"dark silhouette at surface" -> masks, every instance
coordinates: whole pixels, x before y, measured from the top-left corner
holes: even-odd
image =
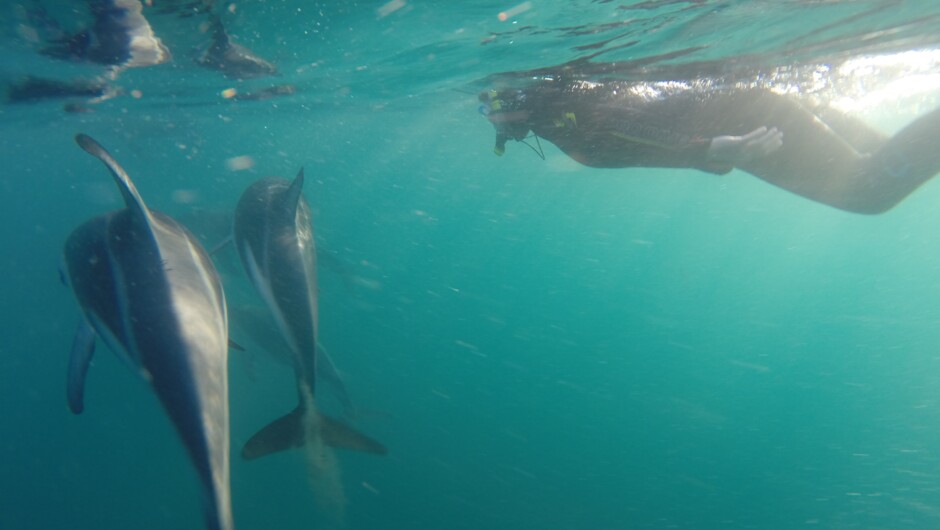
[[[25,25],[33,29],[37,40],[45,43],[37,50],[40,54],[60,60],[104,65],[105,71],[92,79],[53,79],[35,76],[27,76],[10,84],[7,90],[7,100],[16,103],[58,98],[89,98],[89,103],[96,103],[122,93],[111,85],[125,69],[155,66],[173,60],[170,50],[156,34],[144,14],[145,8],[140,0],[88,0],[76,5],[90,16],[91,22],[73,33],[63,30],[58,21],[38,3],[22,10]],[[165,2],[160,9],[149,10],[151,14],[172,15],[187,19],[197,16],[207,18],[206,31],[210,41],[195,58],[196,64],[220,72],[229,78],[244,79],[267,76],[277,73],[276,66],[236,43],[226,30],[216,4],[209,0],[190,3]],[[283,84],[240,95],[237,100],[263,100],[295,93],[293,85]],[[66,108],[75,108],[75,103]]]

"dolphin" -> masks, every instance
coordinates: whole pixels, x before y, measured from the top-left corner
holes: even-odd
[[[347,425],[320,412],[315,403],[318,313],[315,245],[309,207],[302,194],[304,175],[302,168],[292,182],[275,176],[255,181],[242,195],[234,212],[233,239],[244,268],[273,315],[280,332],[290,347],[298,394],[298,404],[293,411],[264,427],[248,440],[241,453],[244,458],[251,459],[306,444],[320,444],[378,454],[386,454],[386,447]]]
[[[226,307],[221,283],[209,257],[193,235],[168,216],[147,208],[128,175],[103,147],[87,135],[76,135],[78,146],[105,163],[120,191],[126,207],[91,219],[74,230],[65,243],[63,277],[74,292],[84,317],[73,343],[68,371],[67,398],[72,413],[82,413],[85,377],[94,351],[96,337],[100,337],[111,350],[128,362],[151,385],[183,441],[198,474],[204,493],[206,525],[209,530],[232,530],[229,478],[229,433],[227,359],[228,336]]]
[[[229,77],[237,79],[246,79],[267,76],[277,73],[277,66],[263,59],[247,48],[234,42],[223,26],[220,15],[210,11],[209,28],[211,35],[211,41],[208,46],[196,59],[197,64],[207,68],[217,70]],[[293,93],[294,89],[291,85],[285,85],[290,87],[287,93]]]

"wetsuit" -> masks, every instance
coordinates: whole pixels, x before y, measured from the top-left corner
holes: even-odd
[[[527,92],[518,110],[528,114],[527,125],[533,133],[551,142],[574,159],[588,166],[603,168],[636,167],[688,167],[718,174],[731,172],[732,166],[711,163],[706,158],[712,135],[706,135],[683,124],[695,108],[701,105],[700,96],[692,91],[667,87],[657,91],[625,90],[610,90],[609,85],[577,83],[560,87],[545,87]]]

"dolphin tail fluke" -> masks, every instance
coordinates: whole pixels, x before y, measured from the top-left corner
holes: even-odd
[[[379,455],[383,455],[387,454],[387,449],[384,445],[370,437],[356,430],[352,427],[338,420],[325,415],[321,414],[321,430],[323,438],[327,445],[337,448],[351,450]]]
[[[249,460],[258,458],[274,453],[303,446],[305,442],[308,429],[306,415],[308,411],[307,407],[299,406],[288,414],[275,420],[260,430],[247,441],[242,450],[242,457]],[[318,420],[316,424],[325,443],[332,447],[380,455],[387,454],[387,448],[379,442],[343,423],[313,410]]]
[[[79,414],[83,411],[83,398],[86,375],[94,353],[96,336],[92,327],[83,320],[80,324],[73,341],[68,369],[67,382],[67,396],[69,407],[72,413]]]
[[[305,407],[299,406],[288,414],[277,419],[264,427],[251,437],[244,446],[241,453],[242,457],[249,460],[258,458],[274,453],[302,446],[304,443],[306,430],[304,422]]]

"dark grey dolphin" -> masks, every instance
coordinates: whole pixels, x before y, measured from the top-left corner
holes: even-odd
[[[341,422],[320,413],[314,399],[316,372],[318,313],[315,245],[309,207],[302,194],[304,178],[302,169],[293,182],[275,177],[264,178],[254,183],[242,194],[236,209],[233,230],[234,242],[244,267],[275,319],[278,328],[291,349],[298,393],[298,405],[293,411],[261,429],[243,447],[242,456],[249,459],[310,443],[324,442],[328,445],[384,455],[386,451],[384,446]],[[310,440],[311,435],[320,440]]]
[[[211,41],[207,48],[197,57],[196,62],[202,66],[220,71],[227,76],[238,79],[244,79],[260,77],[275,74],[277,70],[276,66],[260,57],[247,48],[236,43],[226,31],[218,14],[210,13],[209,29],[211,33]],[[290,93],[293,93],[293,87],[290,87]]]
[[[132,364],[154,389],[182,439],[201,480],[204,492],[207,527],[211,530],[232,530],[229,481],[229,431],[227,365],[227,316],[221,283],[207,254],[192,234],[169,217],[146,207],[128,175],[102,146],[90,137],[80,134],[75,138],[80,147],[103,162],[110,171],[124,199],[125,208],[89,220],[73,231],[65,244],[65,275],[85,315],[72,346],[68,383],[68,401],[73,413],[82,412],[84,380],[94,349],[96,335],[113,351]]]

